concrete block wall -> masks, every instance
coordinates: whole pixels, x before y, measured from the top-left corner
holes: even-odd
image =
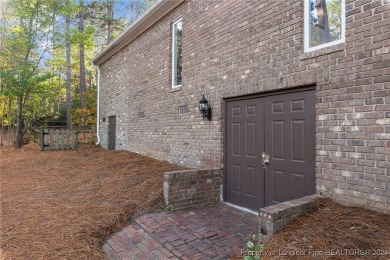
[[[356,204],[390,213],[390,27],[390,3],[386,0],[346,0],[346,42],[308,53],[303,51],[303,0],[278,1],[216,0],[187,0],[123,49],[101,65],[101,119],[106,118],[100,130],[103,146],[107,145],[107,121],[109,115],[117,115],[117,149],[126,149],[159,159],[193,168],[222,168],[224,155],[224,98],[316,84],[316,187],[318,193],[348,204]],[[183,18],[183,83],[180,91],[171,91],[171,24],[179,18]],[[203,121],[197,107],[203,93],[213,109],[213,121]],[[179,116],[179,107],[188,107],[188,112]]]

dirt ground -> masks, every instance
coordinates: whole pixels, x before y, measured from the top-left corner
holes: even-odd
[[[30,143],[20,150],[4,147],[0,149],[1,176],[0,191],[1,212],[0,217],[0,259],[106,259],[101,249],[101,242],[109,235],[122,228],[133,214],[138,212],[156,210],[163,205],[162,194],[163,172],[182,169],[169,163],[155,160],[125,151],[107,151],[101,148],[85,145],[76,150],[56,151],[41,152],[37,145]]]

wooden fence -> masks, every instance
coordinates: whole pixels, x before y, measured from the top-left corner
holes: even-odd
[[[71,129],[76,130],[77,130],[78,136],[78,142],[79,144],[82,143],[86,144],[87,143],[95,144],[96,143],[95,136],[96,138],[95,131],[95,127],[93,126],[75,126]]]
[[[34,141],[40,145],[42,151],[45,150],[54,150],[77,149],[80,142],[81,143],[94,143],[94,127],[88,126],[75,126],[70,130],[63,127],[47,127],[38,129],[36,128],[29,128],[29,134],[33,137]],[[81,140],[78,138],[81,137]]]

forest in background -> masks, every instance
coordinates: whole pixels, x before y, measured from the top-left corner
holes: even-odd
[[[0,0],[0,114],[1,122],[0,143],[4,128],[15,133],[15,148],[21,148],[28,125],[63,125],[70,129],[74,125],[92,125],[96,123],[97,97],[97,71],[91,64],[92,58],[104,48],[141,14],[157,1],[154,0],[6,0]]]

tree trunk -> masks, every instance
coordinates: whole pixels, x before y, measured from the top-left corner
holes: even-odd
[[[67,32],[66,41],[66,123],[67,129],[71,129],[72,125],[71,112],[71,81],[71,49],[70,36],[68,35],[70,31],[70,18],[68,15],[66,18],[66,34]]]
[[[83,37],[84,27],[84,1],[80,0],[80,4],[81,10],[79,14],[79,31],[82,38],[80,41],[79,45],[80,67],[80,106],[82,110],[82,121],[83,125],[86,125],[86,119],[85,110],[86,106],[85,97],[86,88],[85,67],[84,43]]]
[[[4,120],[5,110],[7,102],[6,98],[5,100],[4,98],[4,103],[2,111],[2,118],[1,125],[0,140],[0,146],[3,146],[2,139],[4,127]]]
[[[322,45],[331,41],[330,31],[328,19],[328,13],[327,9],[326,0],[317,0],[317,6],[318,4],[317,11],[318,16],[319,32],[320,40]]]
[[[23,108],[23,96],[19,96],[18,99],[18,105],[17,116],[16,135],[16,139],[15,146],[18,150],[19,149],[22,147],[23,143],[23,133],[22,124],[23,120],[22,116]]]
[[[10,142],[11,136],[11,132],[10,134],[11,128],[10,130],[11,118],[11,113],[12,99],[10,98],[8,106],[7,120],[8,122],[7,131],[8,147],[12,146],[11,145],[11,140]]]
[[[108,24],[107,41],[107,45],[111,43],[112,39],[112,26],[113,22],[114,4],[114,0],[110,0],[108,6]]]

